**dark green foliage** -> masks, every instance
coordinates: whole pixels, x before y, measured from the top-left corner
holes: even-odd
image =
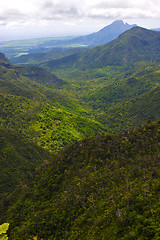
[[[85,116],[90,115],[90,112],[77,102],[76,99],[74,102],[66,91],[61,92],[60,90],[54,88],[55,86],[58,88],[63,85],[66,85],[64,81],[57,78],[56,76],[49,73],[44,70],[37,67],[17,67],[10,65],[0,67],[0,113],[1,111],[0,120],[0,126],[4,128],[13,129],[33,140],[41,146],[54,151],[67,145],[74,141],[82,139],[97,134],[98,132],[102,133],[106,132],[107,128],[102,126],[101,124]],[[47,87],[43,85],[49,85]]]
[[[126,71],[122,68],[120,73],[118,73],[115,67],[115,75],[114,72],[111,76],[107,77],[106,81],[103,81],[103,85],[98,87],[98,89],[90,91],[90,95],[85,96],[85,100],[90,101],[94,104],[93,108],[103,110],[107,109],[116,104],[123,103],[128,100],[132,98],[136,97],[148,92],[153,88],[160,84],[160,65],[156,63],[148,64],[141,62],[140,62],[133,65],[132,66],[132,71],[131,69]]]
[[[80,55],[80,54],[76,53],[78,54],[73,54],[65,57],[61,59],[55,60],[46,61],[46,62],[39,64],[39,66],[47,70],[48,71],[52,72],[57,70],[58,69],[63,69],[67,70],[69,67],[69,69],[73,69],[77,67],[77,62],[79,61]]]
[[[154,239],[158,240],[160,235],[159,211],[160,207],[159,203],[160,185],[160,124],[158,123],[149,123],[124,134],[99,136],[76,143],[60,153],[40,168],[35,171],[33,180],[28,181],[26,193],[19,189],[16,197],[5,214],[3,211],[3,220],[11,222],[10,239],[15,239],[30,238],[36,235],[45,239],[124,239],[142,239],[149,240]]]
[[[104,68],[95,69],[79,70],[66,71],[60,72],[61,76],[66,77],[64,81],[57,77],[38,67],[25,67],[1,66],[1,92],[27,97],[33,101],[29,103],[26,98],[22,98],[19,104],[13,95],[11,101],[15,102],[15,108],[10,103],[5,111],[5,115],[3,116],[4,109],[3,105],[7,99],[2,101],[2,126],[12,127],[35,140],[40,145],[52,150],[67,145],[73,141],[82,139],[89,136],[94,135],[98,132],[103,132],[107,130],[121,131],[131,126],[135,126],[141,123],[145,123],[148,119],[155,120],[159,120],[158,101],[158,95],[152,108],[151,95],[143,96],[154,89],[159,83],[159,63],[148,64],[144,62],[132,64],[132,68],[119,67],[115,66],[108,66]],[[136,96],[136,104],[128,110],[122,109],[127,103],[135,100]],[[49,103],[48,108],[55,114],[51,114],[52,118],[47,115],[45,103]],[[102,123],[105,127],[85,117],[92,117]],[[38,114],[41,115],[41,110],[45,119],[42,124]],[[61,121],[54,120],[59,112],[61,116]],[[140,109],[146,107],[146,114],[142,114]],[[148,96],[150,97],[150,103],[146,100]],[[85,116],[84,119],[77,116]],[[27,106],[33,106],[29,109]],[[84,125],[80,124],[84,121]],[[19,109],[17,112],[17,105]],[[52,108],[53,104],[54,110]]]
[[[41,78],[36,77],[37,68],[28,68],[28,70],[24,68],[15,68],[11,65],[9,64],[6,66],[1,66],[0,69],[0,92],[2,93],[6,93],[19,96],[23,96],[33,100],[38,99],[36,100],[41,100],[45,101],[47,97],[48,92],[53,95],[53,96],[55,100],[55,95],[57,98],[57,102],[60,98],[63,99],[62,95],[58,100],[58,97],[54,91],[41,86],[38,82],[42,83],[41,82]],[[46,81],[51,82],[53,83],[58,82],[58,78],[49,74],[48,76],[44,71],[40,69],[39,72],[44,73],[42,74],[46,77]],[[30,71],[31,79],[27,78],[29,77],[29,73]],[[36,83],[35,79],[36,80],[38,81]],[[26,76],[22,76],[25,75],[26,73]]]
[[[160,116],[160,87],[158,86],[157,88],[153,89],[149,92],[140,96],[131,99],[123,104],[118,104],[115,106],[111,108],[104,114],[100,114],[99,118],[100,122],[107,124],[109,127],[115,131],[119,131],[119,130],[123,131],[131,127],[139,125],[139,124],[147,122],[147,120],[154,121],[155,121],[159,120]]]
[[[37,144],[41,146],[50,150],[54,151],[67,145],[74,141],[83,139],[87,137],[96,135],[98,133],[105,133],[107,129],[103,127],[100,123],[85,117],[70,113],[60,108],[53,107],[49,104],[37,101],[35,102],[23,97],[20,97],[9,95],[0,94],[0,110],[1,114],[0,119],[0,124],[3,128],[14,129],[30,139],[34,140]]]
[[[64,87],[68,90],[76,95],[81,101],[86,103],[92,107],[95,119],[115,131],[121,131],[131,126],[136,126],[142,123],[146,123],[148,119],[155,121],[160,118],[159,105],[160,101],[159,100],[158,87],[160,83],[160,67],[159,63],[155,63],[137,62],[130,67],[108,66],[104,68],[94,69],[88,69],[84,71],[75,69],[66,71],[56,72],[59,76],[65,79],[69,84]]]
[[[152,61],[159,60],[159,33],[140,28],[133,28],[108,45],[92,49],[88,53],[77,54],[43,65],[52,71],[54,62],[59,78],[37,67],[13,67],[1,54],[0,79],[0,145],[1,163],[0,185],[1,189],[0,204],[0,222],[10,222],[9,238],[13,240],[31,239],[35,236],[48,240],[55,239],[79,240],[83,239],[136,240],[160,240],[160,225],[159,221],[160,207],[160,163],[160,123],[151,123],[150,120],[160,120],[159,104],[160,64]],[[113,135],[99,135],[109,130],[108,125],[116,132],[126,130],[125,133]],[[129,127],[145,123],[148,119],[148,124],[133,129]],[[55,153],[58,149],[62,149],[51,158],[49,152]],[[60,80],[62,75],[65,80]],[[87,137],[91,138],[82,140]]]
[[[0,66],[0,93],[11,94],[17,96],[22,96],[32,100],[36,102],[37,101],[46,102],[51,104],[57,107],[62,107],[62,108],[71,112],[77,113],[81,115],[89,115],[88,111],[82,105],[80,105],[76,99],[72,100],[72,96],[69,95],[65,90],[61,91],[54,88],[59,88],[63,85],[68,85],[62,80],[61,80],[54,75],[48,73],[42,69],[35,67],[15,67],[10,64]],[[40,73],[43,76],[39,76]],[[44,85],[49,85],[47,86]]]
[[[1,170],[0,173],[0,190],[2,200],[3,198],[4,193],[9,192],[14,190],[16,186],[21,184],[24,179],[25,179],[33,172],[34,168],[42,164],[44,160],[49,158],[49,153],[47,152],[43,149],[39,147],[34,143],[28,140],[27,140],[18,133],[13,130],[7,130],[0,128],[0,156],[1,154],[0,161]]]
[[[21,74],[25,77],[26,77],[34,81],[47,86],[56,88],[61,86],[62,85],[67,83],[63,81],[53,74],[52,74],[41,68],[35,66],[31,67],[27,66],[28,67],[22,66],[16,66],[15,69]]]
[[[141,61],[151,62],[160,60],[160,48],[159,44],[160,36],[160,32],[153,31],[149,30],[139,27],[135,27],[129,30],[122,34],[116,39],[108,43],[89,50],[85,53],[74,55],[72,55],[61,60],[49,61],[41,65],[43,67],[52,72],[58,68],[61,69],[73,68],[75,67],[79,69],[96,68],[101,68],[107,66],[125,65],[129,65],[136,62]]]

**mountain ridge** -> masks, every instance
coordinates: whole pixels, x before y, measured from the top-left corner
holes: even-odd
[[[105,44],[86,51],[85,53],[80,54],[76,54],[57,60],[45,62],[39,66],[46,68],[50,71],[63,68],[78,68],[82,69],[91,68],[99,68],[107,66],[111,66],[127,64],[131,64],[135,62],[142,61],[150,62],[152,61],[156,61],[160,60],[160,43],[159,45],[160,37],[160,32],[149,30],[139,27],[133,27],[133,28],[121,34],[120,34],[118,38],[110,42]],[[72,59],[73,56],[73,61]]]
[[[84,36],[74,37],[73,39],[67,40],[60,40],[58,41],[54,40],[50,40],[44,44],[44,47],[46,43],[46,51],[41,53],[30,53],[31,50],[25,54],[19,56],[11,57],[10,60],[12,63],[17,64],[26,63],[31,64],[35,64],[49,60],[59,59],[72,54],[80,52],[85,51],[86,48],[93,48],[93,47],[101,45],[111,41],[115,39],[122,33],[136,26],[136,24],[130,25],[126,23],[125,23],[121,20],[117,20],[115,21],[96,32]],[[56,46],[58,47],[56,50]],[[49,49],[48,47],[49,44]]]
[[[101,45],[111,41],[115,39],[122,33],[136,26],[136,24],[130,25],[126,23],[123,22],[123,20],[117,20],[108,25],[98,31],[88,35],[82,36],[79,37],[72,40],[73,43],[80,43],[85,45],[94,46]]]
[[[109,43],[92,49],[82,54],[75,54],[57,61],[53,69],[53,62],[49,62],[48,68],[52,71],[61,68],[59,72],[64,79],[59,78],[37,67],[15,66],[8,63],[4,55],[0,55],[2,65],[0,65],[0,150],[1,159],[0,188],[0,222],[10,222],[9,239],[19,240],[36,238],[41,239],[94,240],[114,239],[129,240],[158,240],[160,235],[160,224],[159,220],[160,206],[160,119],[160,73],[159,52],[160,33],[137,27],[133,27]],[[117,134],[108,134],[114,130]]]
[[[55,239],[82,240],[95,239],[99,240],[104,239],[122,239],[126,240],[130,239],[146,239],[144,240],[158,239],[160,223],[159,220],[159,196],[160,192],[159,183],[160,172],[159,171],[160,149],[160,122],[140,126],[123,134],[109,135],[99,135],[76,143],[60,152],[50,160],[45,162],[42,166],[35,169],[30,177],[20,185],[15,194],[14,193],[5,197],[0,205],[3,220],[9,222],[11,226],[9,233],[10,239],[18,240],[32,238],[37,235],[36,237],[50,240]],[[6,205],[8,206],[7,212],[3,210]]]

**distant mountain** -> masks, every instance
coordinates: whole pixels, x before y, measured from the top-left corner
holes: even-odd
[[[88,45],[92,46],[101,45],[109,42],[115,39],[122,33],[136,26],[136,24],[132,25],[125,23],[121,20],[116,20],[118,21],[115,21],[109,25],[105,27],[99,31],[88,35],[79,37],[71,40],[73,44],[74,43],[80,43],[84,45]]]
[[[122,33],[136,26],[136,24],[132,25],[125,23],[121,20],[117,20],[97,32],[87,35],[73,38],[68,40],[60,40],[56,41],[52,40],[48,42],[50,46],[62,47],[69,46],[71,47],[76,46],[82,47],[84,46],[88,46],[92,47],[104,44],[109,42],[115,39]]]
[[[65,58],[59,60],[53,61],[49,61],[41,65],[41,66],[46,68],[51,71],[60,68],[79,68],[83,69],[90,68],[99,68],[104,67],[108,65],[112,66],[115,65],[119,65],[128,64],[139,61],[147,61],[145,62],[160,61],[160,32],[149,30],[139,27],[135,27],[122,34],[116,39],[108,43],[101,46],[96,47],[81,54],[75,54]]]
[[[160,32],[153,31],[149,30],[139,27],[135,27],[131,29],[122,34],[115,40],[109,43],[102,46],[100,46],[89,51],[84,57],[85,61],[84,66],[87,62],[90,67],[98,67],[96,66],[102,67],[108,65],[121,65],[124,63],[131,63],[139,61],[148,61],[146,62],[155,61],[159,61],[160,59]]]
[[[25,63],[34,64],[50,60],[54,60],[62,58],[70,55],[75,53],[79,53],[85,50],[87,48],[83,46],[93,47],[101,45],[109,42],[115,39],[122,33],[136,26],[134,23],[134,25],[130,25],[126,23],[125,24],[122,20],[118,20],[105,27],[99,31],[88,35],[78,37],[67,40],[57,40],[59,41],[52,40],[46,41],[46,47],[48,43],[51,46],[57,47],[59,48],[51,49],[49,52],[47,47],[45,52],[40,52],[41,48],[38,52],[34,53],[30,53],[14,57],[11,58],[10,61],[15,64],[20,63]],[[74,47],[78,45],[78,48]],[[70,46],[70,48],[67,47]]]
[[[11,65],[4,55],[0,53],[0,167],[0,222],[10,222],[9,238],[14,240],[31,239],[51,239],[85,240],[94,239],[98,240],[107,239],[134,240],[132,239],[158,240],[160,233],[159,211],[160,207],[160,120],[160,63],[152,61],[160,60],[159,45],[160,33],[136,27],[118,36],[116,40],[80,54],[75,54],[57,61],[51,61],[42,65],[50,70],[61,68],[58,77],[38,67],[16,66]],[[126,133],[108,134],[112,130],[118,132],[126,129]],[[54,155],[49,154],[57,151],[61,150]],[[159,121],[151,124],[150,120]],[[134,126],[141,123],[138,129]],[[148,125],[143,124],[148,120]]]

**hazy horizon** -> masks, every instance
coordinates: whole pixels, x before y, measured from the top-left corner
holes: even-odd
[[[49,37],[72,36],[84,35],[95,32],[112,23],[113,21],[121,19],[129,24],[133,24],[150,29],[155,28],[160,28],[160,2],[157,0],[135,0],[134,2],[130,0],[87,0],[89,1],[81,0],[68,0],[67,2],[63,0],[27,0],[29,1],[21,0],[6,0],[0,3],[0,42],[5,41],[27,39]]]

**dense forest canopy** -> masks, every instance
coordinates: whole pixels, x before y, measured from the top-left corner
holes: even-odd
[[[0,59],[0,159],[1,170],[0,175],[0,224],[9,223],[8,237],[13,240],[33,239],[36,235],[38,239],[65,239],[69,240],[80,239],[113,240],[117,239],[128,240],[158,240],[160,236],[160,224],[159,220],[160,208],[160,87],[160,63],[159,46],[160,33],[137,27],[133,27],[129,30],[123,33],[116,39],[106,44],[90,48],[82,47],[76,48],[71,47],[45,50],[55,42],[50,39],[46,46],[34,48],[35,54],[29,52],[25,55],[21,55],[19,47],[13,49],[7,48],[11,62],[1,52]],[[63,44],[72,41],[86,40],[88,38],[66,39]],[[86,37],[100,39],[99,33]],[[104,28],[101,34],[108,31]],[[38,49],[42,51],[39,56]],[[14,65],[15,61],[19,65]]]

